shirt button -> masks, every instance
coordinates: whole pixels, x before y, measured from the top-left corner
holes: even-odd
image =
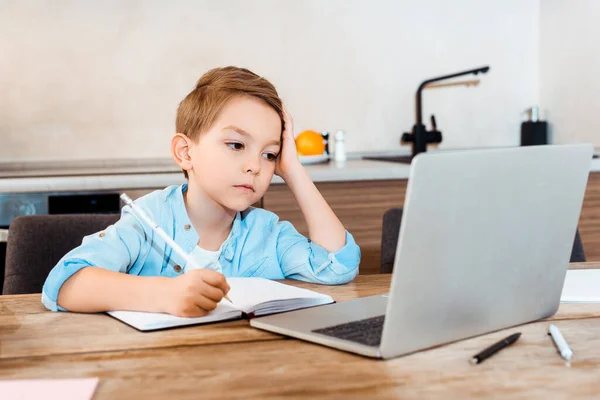
[[[100,237],[104,237],[105,236],[105,232],[100,232],[98,236]]]
[[[190,230],[191,226],[190,224],[186,224],[185,226],[184,224],[184,229],[186,230]]]
[[[176,265],[172,268],[174,268],[175,272],[180,273],[182,269],[180,265]]]

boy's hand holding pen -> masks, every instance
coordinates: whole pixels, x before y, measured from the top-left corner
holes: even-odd
[[[175,278],[169,279],[167,284],[163,293],[164,299],[162,303],[164,307],[163,312],[182,317],[199,317],[204,316],[216,308],[218,303],[225,297],[230,288],[223,274],[212,270],[202,269],[190,271]]]
[[[216,308],[216,304],[224,298],[231,302],[227,295],[230,288],[222,274],[215,271],[198,268],[194,260],[145,213],[142,209],[137,206],[127,194],[122,193],[120,197],[131,209],[135,214],[153,229],[155,233],[165,241],[178,255],[186,261],[186,265],[191,265],[194,270],[172,279],[169,292],[165,301],[167,305],[165,311],[171,314],[179,316],[192,317],[204,316],[210,311]]]

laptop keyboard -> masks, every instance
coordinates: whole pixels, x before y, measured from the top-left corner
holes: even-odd
[[[380,345],[385,315],[365,319],[314,330],[312,332],[350,341],[355,342],[369,346],[378,346]]]

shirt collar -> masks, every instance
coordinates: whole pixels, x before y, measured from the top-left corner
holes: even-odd
[[[175,207],[174,214],[176,217],[175,226],[176,224],[176,230],[183,231],[183,240],[185,249],[189,254],[195,247],[199,240],[199,236],[193,227],[186,210],[183,195],[188,189],[187,183],[184,183],[176,192]],[[233,222],[232,229],[223,246],[223,256],[227,261],[232,261],[235,253],[235,243],[236,243],[241,231],[242,216],[240,212],[237,212]],[[183,227],[178,224],[183,222]],[[189,225],[189,229],[184,228]]]

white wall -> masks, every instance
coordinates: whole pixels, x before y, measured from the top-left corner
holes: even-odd
[[[557,143],[590,142],[600,147],[600,0],[579,0],[575,1],[559,0],[542,0],[540,14],[540,99],[542,109],[551,125],[552,140]]]
[[[425,118],[433,111],[444,136],[443,147],[518,145],[521,110],[538,101],[538,40],[539,0],[450,1],[346,0],[283,1],[279,0],[227,1],[181,1],[87,0],[37,1],[0,0],[0,161],[166,157],[177,105],[204,71],[216,66],[233,65],[246,66],[274,82],[294,115],[298,129],[347,130],[347,151],[398,150],[400,133],[411,129],[414,122],[414,92],[420,81],[430,77],[489,64],[491,68],[478,87],[438,89],[424,92]]]

